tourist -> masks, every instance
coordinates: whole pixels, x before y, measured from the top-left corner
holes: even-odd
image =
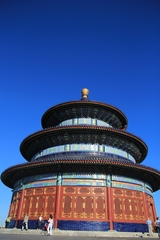
[[[155,220],[156,229],[158,233],[158,237],[160,238],[160,218],[157,218],[156,222]]]
[[[5,222],[5,229],[6,227],[7,229],[10,222],[11,218],[12,217],[8,216]]]
[[[157,216],[155,223],[154,224],[154,229],[157,233],[158,231],[157,222],[158,218]]]
[[[152,227],[152,222],[149,217],[146,222],[146,223],[148,226],[149,235],[152,236],[153,236]]]
[[[41,226],[43,219],[41,214],[38,219],[38,224],[37,229],[41,229]]]
[[[28,230],[28,216],[29,215],[25,214],[24,219],[22,225],[22,229],[20,230],[26,229],[24,230]]]
[[[50,216],[48,220],[48,227],[47,232],[48,230],[48,235],[50,235],[51,237],[52,233],[53,223],[53,218],[51,213]]]

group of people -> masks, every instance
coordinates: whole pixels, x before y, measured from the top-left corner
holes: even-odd
[[[53,222],[53,218],[51,213],[48,219],[47,230],[48,235],[52,236]],[[27,214],[25,214],[24,219],[23,221],[21,230],[28,230],[28,221],[29,219]],[[153,224],[149,217],[146,222],[146,223],[148,226],[149,235],[152,236],[153,236],[152,226]],[[160,238],[160,219],[158,216],[154,224],[158,233],[158,237]],[[43,219],[41,214],[38,219],[37,228],[37,229],[41,229],[43,220]],[[7,228],[10,221],[11,217],[8,216],[8,217],[5,222],[6,224],[6,228]]]
[[[49,236],[50,235],[51,236],[52,235],[53,223],[53,218],[51,213],[48,220],[47,232]],[[27,232],[28,228],[28,221],[29,219],[27,214],[25,214],[24,219],[23,221],[21,230],[23,231],[25,229]],[[40,215],[38,219],[37,228],[37,229],[41,229],[42,224],[43,220],[42,215]]]
[[[47,231],[48,235],[52,236],[50,235],[52,235],[53,223],[53,219],[52,214],[50,214],[47,224]],[[41,214],[38,220],[38,228],[36,229],[41,229],[42,224],[43,220],[42,216]]]
[[[158,233],[158,237],[160,238],[160,219],[158,216],[154,224]],[[152,222],[149,217],[146,222],[146,223],[148,226],[149,235],[152,236],[153,236],[152,226]]]

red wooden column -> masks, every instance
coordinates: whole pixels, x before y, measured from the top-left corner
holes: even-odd
[[[60,208],[61,200],[60,202],[61,192],[61,187],[62,189],[61,184],[61,177],[59,174],[57,177],[56,195],[55,198],[55,207],[54,222],[54,228],[57,228],[58,224],[58,220],[60,215]]]
[[[153,208],[154,220],[155,221],[157,216],[155,207],[154,198],[153,201]]]
[[[146,219],[150,216],[147,214],[149,214],[146,201],[145,187],[145,183],[143,186],[143,190],[144,190],[142,193],[143,200],[144,208],[145,219]]]
[[[8,214],[8,216],[11,216],[12,218],[11,214],[12,202],[12,200],[11,201],[10,206]],[[12,198],[13,200],[13,195],[12,193]]]
[[[22,208],[23,204],[24,196],[25,191],[24,188],[22,188],[21,193],[21,197],[20,198],[18,210],[16,222],[15,227],[17,227],[18,223],[18,221],[20,218],[22,212]]]
[[[107,203],[108,207],[107,205],[108,209],[109,218],[110,224],[110,230],[113,230],[113,203],[112,199],[111,186],[111,178],[112,177],[108,176],[107,183],[107,189],[108,201]]]
[[[43,215],[46,219],[48,217],[47,212],[47,195],[44,195],[44,208]]]

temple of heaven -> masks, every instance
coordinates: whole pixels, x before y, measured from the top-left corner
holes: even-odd
[[[42,128],[43,129],[30,135],[21,142],[20,151],[22,155],[27,161],[27,163],[15,165],[5,170],[1,175],[2,182],[13,191],[9,212],[9,216],[12,218],[9,227],[15,227],[20,228],[25,214],[27,213],[29,217],[29,228],[37,228],[37,219],[42,214],[43,219],[47,220],[51,213],[54,219],[54,227],[63,230],[104,231],[110,230],[134,232],[148,232],[146,220],[149,216],[153,222],[156,218],[156,212],[153,195],[154,192],[160,189],[160,171],[155,169],[141,164],[146,157],[148,149],[146,144],[138,137],[126,131],[128,122],[126,117],[119,109],[105,103],[89,100],[88,96],[89,90],[85,88],[82,91],[82,96],[80,100],[66,102],[53,106],[45,112],[41,120]]]

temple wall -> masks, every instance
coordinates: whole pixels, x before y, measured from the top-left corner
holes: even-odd
[[[145,231],[146,221],[148,216],[154,221],[156,217],[154,202],[152,194],[152,190],[149,185],[138,180],[118,176],[100,175],[93,174],[87,175],[65,174],[66,175],[56,176],[45,176],[33,176],[23,180],[23,185],[18,181],[15,185],[10,210],[10,215],[14,221],[19,222],[19,226],[23,219],[25,213],[27,213],[30,221],[29,226],[31,228],[36,228],[36,223],[40,213],[46,221],[52,212],[54,219],[54,227],[56,228],[72,230],[98,230],[105,231],[110,229],[114,229],[118,230],[123,229],[127,231],[129,228],[134,229]]]

